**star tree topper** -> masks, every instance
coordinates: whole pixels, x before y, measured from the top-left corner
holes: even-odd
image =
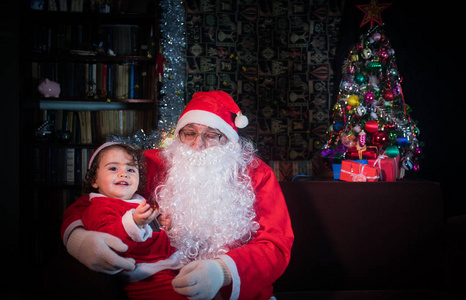
[[[392,3],[378,3],[378,0],[370,0],[370,4],[362,5],[356,5],[357,8],[364,12],[364,17],[362,22],[361,23],[360,27],[362,27],[370,21],[370,25],[371,29],[374,25],[374,21],[375,22],[379,24],[382,25],[382,19],[381,15],[382,11],[389,7]]]

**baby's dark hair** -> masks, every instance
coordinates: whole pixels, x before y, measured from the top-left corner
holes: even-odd
[[[95,193],[99,191],[92,186],[96,179],[97,170],[101,160],[102,154],[111,149],[119,148],[124,150],[128,155],[132,157],[133,162],[137,165],[140,179],[137,193],[142,193],[144,192],[147,181],[145,174],[146,173],[145,162],[144,157],[141,150],[134,148],[130,145],[121,143],[122,144],[114,144],[104,148],[97,153],[91,165],[86,174],[85,179],[83,182],[83,192],[87,194],[93,192]]]

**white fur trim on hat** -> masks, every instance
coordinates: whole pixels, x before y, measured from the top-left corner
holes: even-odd
[[[248,122],[248,118],[240,112],[241,113],[238,113],[235,119],[235,126],[238,128],[244,128],[249,124]]]
[[[175,134],[178,135],[179,131],[185,126],[192,123],[204,125],[218,130],[225,134],[228,139],[235,142],[238,142],[239,138],[238,134],[235,129],[234,129],[220,117],[213,113],[207,111],[199,110],[192,110],[187,112],[179,119]]]

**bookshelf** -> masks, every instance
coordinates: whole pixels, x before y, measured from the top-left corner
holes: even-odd
[[[23,230],[29,234],[22,245],[30,264],[40,264],[64,249],[60,237],[60,228],[63,211],[81,195],[81,185],[87,170],[87,163],[92,152],[111,135],[128,137],[139,131],[150,132],[156,125],[158,89],[157,58],[159,29],[158,4],[156,0],[108,1],[53,0],[49,1],[24,1],[21,8],[20,57],[21,77],[20,112],[21,136],[20,140],[21,158],[20,165],[22,185],[28,187],[20,191],[21,210],[24,217]],[[55,89],[46,95],[37,89],[46,79],[53,84],[58,83],[60,88],[59,94]]]

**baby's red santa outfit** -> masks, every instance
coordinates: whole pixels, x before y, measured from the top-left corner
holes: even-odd
[[[250,190],[253,191],[252,208],[253,221],[247,219],[245,228],[251,228],[251,236],[248,240],[238,244],[233,241],[214,258],[220,259],[227,268],[227,272],[231,277],[231,285],[220,288],[220,293],[230,299],[268,299],[273,297],[273,283],[284,271],[289,263],[291,247],[294,239],[289,216],[285,201],[279,185],[270,167],[254,156],[249,165],[243,167],[249,179]],[[192,123],[204,125],[221,131],[233,145],[240,145],[240,141],[237,133],[237,126],[242,127],[246,122],[237,106],[227,93],[215,92],[197,92],[181,116],[176,131],[177,135],[184,126]],[[145,151],[148,181],[148,196],[152,196],[156,187],[161,185],[168,186],[176,177],[173,173],[176,163],[170,160],[171,155],[168,149],[164,150],[155,149]],[[70,233],[75,226],[80,226],[79,222],[83,210],[89,203],[87,197],[83,197],[66,211],[62,228],[63,239],[66,244]],[[194,263],[211,261],[211,259],[197,258]],[[177,243],[175,238],[173,245],[181,247],[185,244]],[[236,113],[238,121],[235,125],[233,117]],[[163,195],[163,187],[156,191]],[[244,176],[240,175],[240,182],[244,182]],[[195,224],[190,231],[196,231]],[[212,215],[214,219],[216,214],[212,210]],[[190,186],[185,186],[189,193]],[[173,202],[180,199],[173,198]],[[206,253],[206,258],[211,254]],[[194,178],[198,174],[192,174]],[[163,210],[163,198],[161,208]],[[247,189],[244,194],[248,194]]]

